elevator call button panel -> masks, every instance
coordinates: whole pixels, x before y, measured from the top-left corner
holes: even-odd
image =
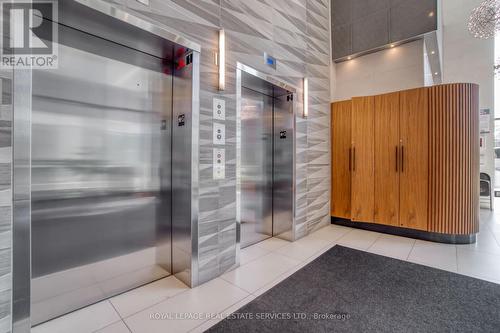
[[[218,120],[225,120],[225,100],[217,98],[214,98],[213,101],[213,119]]]
[[[218,145],[224,145],[225,143],[225,125],[223,124],[213,122],[213,144]]]
[[[214,148],[213,151],[213,179],[217,180],[224,179],[225,177],[225,149],[218,148]]]

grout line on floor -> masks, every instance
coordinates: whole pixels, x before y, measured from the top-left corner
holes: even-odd
[[[129,318],[139,313],[147,310],[159,304],[184,293],[194,288],[189,288],[176,294],[172,296],[168,296],[159,301],[158,301],[153,304],[149,305],[146,307],[140,310],[134,312],[122,318],[123,320],[124,321]]]
[[[378,238],[374,241],[375,242],[371,244],[366,250],[366,252],[375,253],[371,251],[372,248],[375,244],[380,238],[381,237]]]
[[[405,260],[405,261],[409,261],[409,259],[414,249],[416,244],[416,240],[413,240],[413,242],[412,247],[407,256]]]
[[[491,231],[490,231],[498,246],[500,247],[500,236],[498,238],[495,232]],[[500,233],[498,234],[500,235]]]
[[[298,264],[287,270],[275,278],[268,282],[264,284],[264,285],[253,292],[250,293],[252,296],[257,297],[268,291],[295,273],[306,265],[306,261],[300,261]]]
[[[343,239],[341,238],[344,238],[345,237],[356,230],[360,230],[362,229],[358,229],[350,228],[352,229],[348,231],[343,235],[336,240],[339,242]]]
[[[235,287],[236,287],[246,293],[251,294],[252,294],[251,292],[235,284],[228,280],[226,280],[222,275],[217,278],[219,278]]]
[[[289,255],[286,253],[276,252],[280,249],[278,249],[272,252],[283,256],[296,261],[299,261],[299,263],[304,262],[305,262],[330,245],[325,245],[325,246],[319,249],[309,256],[304,259],[302,259]],[[303,247],[307,247],[305,246],[300,244],[296,244],[296,246]]]
[[[91,333],[95,333],[100,331],[119,322],[123,322],[123,320],[121,319],[117,321],[115,321],[104,326],[98,329],[91,331]]]
[[[266,251],[267,253],[257,257],[250,260],[244,264],[241,264],[241,251],[248,249],[248,247],[243,249],[241,249],[240,254],[240,265],[234,269],[244,266],[269,254],[273,252],[263,248],[256,246],[256,244],[253,245],[250,246],[254,246],[259,249]],[[225,271],[224,275],[226,273]]]
[[[378,233],[378,235],[373,242],[367,249],[367,250],[371,248],[381,237],[382,239],[382,234],[380,233]]]
[[[131,329],[127,323],[126,324],[125,320],[122,320],[124,324],[129,331],[131,333],[133,333],[132,329]]]
[[[260,248],[261,249],[271,252],[273,252],[289,244],[291,244],[294,242],[290,242],[277,238],[275,238],[280,240],[287,243],[282,245],[272,250],[270,250],[264,247],[262,247],[262,243],[267,240],[265,240],[261,242],[254,244],[255,246]],[[273,239],[272,237],[271,239]]]
[[[121,320],[123,320],[123,317],[122,316],[113,303],[112,302],[110,297],[108,300],[107,298],[107,302],[109,302],[109,303],[116,313],[117,313]]]
[[[246,300],[247,299],[251,298],[251,300],[241,306],[230,313],[233,313],[237,311],[252,301],[256,298],[253,294],[249,293],[251,294],[248,295],[244,298],[228,306],[216,314],[221,315],[226,311],[237,304],[242,302]],[[197,329],[208,322],[215,319],[206,319],[206,320],[195,327],[187,331],[187,332],[191,332]],[[221,318],[223,319],[218,319],[214,324],[209,327],[211,327],[215,325],[221,321],[226,318]]]

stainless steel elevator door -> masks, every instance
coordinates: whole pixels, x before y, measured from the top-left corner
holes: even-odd
[[[241,219],[241,246],[245,247],[263,240],[272,236],[272,213],[273,143],[273,97],[242,87],[241,112],[241,209],[240,213]]]
[[[272,236],[291,241],[293,240],[294,200],[294,156],[295,124],[293,104],[293,93],[283,88],[249,73],[241,71],[237,75],[241,80],[240,129],[240,165],[239,170],[240,196],[239,205],[240,227],[240,240],[242,248],[261,241]]]
[[[273,236],[291,241],[293,237],[292,233],[293,207],[294,156],[294,143],[295,137],[294,128],[293,95],[288,93],[284,94],[284,91],[275,89],[275,93],[280,94],[274,98],[274,125],[273,173]]]
[[[31,192],[32,214],[32,323],[36,324],[165,276],[171,274],[171,139],[172,85],[171,66],[163,60],[61,25],[59,35],[59,68],[55,70],[33,70],[32,141],[32,187]]]

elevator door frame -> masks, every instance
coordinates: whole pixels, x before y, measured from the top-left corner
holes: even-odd
[[[13,172],[12,183],[12,310],[11,316],[12,332],[17,333],[30,332],[31,328],[31,170],[31,142],[32,138],[31,127],[32,101],[32,69],[13,69],[12,74],[13,83],[12,88],[12,110],[13,116],[12,133],[12,168]],[[191,172],[188,179],[179,180],[190,184],[190,191],[185,195],[190,197],[190,210],[185,214],[189,219],[191,237],[185,237],[183,247],[190,250],[191,261],[178,278],[191,287],[198,285],[198,215],[199,175],[198,167],[199,153],[199,131],[200,45],[187,39],[171,28],[141,18],[131,11],[120,8],[101,0],[69,0],[93,13],[107,16],[133,28],[192,51],[192,76],[191,109],[190,114],[186,112],[185,127],[191,143],[191,150],[184,159]],[[68,25],[82,31],[109,39],[109,32],[113,30],[113,23],[106,27],[110,29],[101,36],[98,32],[99,27],[78,27],[71,14],[66,17],[60,14],[56,23]],[[150,45],[152,50],[156,45]],[[70,2],[65,0],[64,5]]]
[[[288,91],[293,94],[293,130],[294,134],[293,147],[293,166],[292,189],[293,194],[292,205],[292,221],[290,237],[279,237],[273,234],[273,237],[277,237],[292,242],[296,240],[296,234],[295,230],[296,222],[296,119],[298,107],[298,99],[297,88],[268,75],[242,63],[237,62],[236,67],[236,135],[237,139],[236,146],[236,259],[235,266],[238,266],[240,262],[241,242],[241,153],[241,113],[242,91],[242,75],[246,74],[254,76],[268,83]]]

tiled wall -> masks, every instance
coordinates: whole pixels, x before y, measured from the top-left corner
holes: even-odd
[[[329,125],[330,80],[329,76],[330,44],[329,0],[151,0],[149,6],[145,6],[134,0],[107,0],[118,5],[126,6],[151,19],[171,27],[201,45],[200,138],[199,273],[200,282],[205,282],[221,274],[235,263],[235,253],[236,227],[235,223],[236,209],[235,202],[236,174],[235,63],[239,61],[299,88],[298,94],[302,94],[302,77],[309,76],[309,119],[297,116],[297,233],[301,237],[315,228],[329,223],[329,190],[330,186]],[[226,100],[226,180],[214,181],[212,177],[212,98],[219,95]],[[217,49],[219,27],[226,29],[227,57],[227,88],[221,95],[217,89],[217,68],[214,63],[214,53]],[[270,69],[263,64],[264,51],[278,58],[276,71]],[[1,211],[0,231],[9,230],[10,210]],[[3,245],[0,249],[0,276],[10,272],[10,259],[3,261]],[[10,125],[1,129],[1,142],[4,146],[3,133],[9,133]],[[0,316],[4,315],[3,306],[0,310]],[[6,200],[5,204],[9,207],[10,201]],[[0,303],[3,295],[0,289]],[[0,288],[4,285],[0,279]]]

